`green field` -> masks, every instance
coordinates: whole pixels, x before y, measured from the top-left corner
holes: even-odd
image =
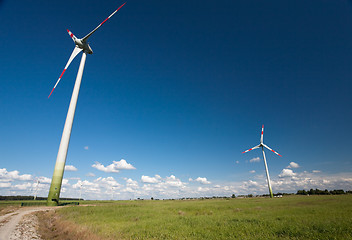
[[[352,195],[330,196],[289,196],[281,198],[214,199],[204,200],[173,200],[155,201],[147,200],[133,201],[93,202],[89,201],[82,203],[95,204],[95,206],[77,206],[61,208],[56,211],[63,219],[73,223],[77,226],[81,226],[104,239],[244,239],[352,239]]]

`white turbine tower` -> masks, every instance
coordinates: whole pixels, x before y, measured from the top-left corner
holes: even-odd
[[[81,201],[82,192],[82,188],[83,184],[84,183],[80,182],[80,192],[79,201]]]
[[[59,205],[59,198],[61,187],[65,164],[68,148],[72,126],[79,92],[82,77],[86,58],[86,54],[92,54],[93,52],[87,41],[89,37],[109,19],[121,8],[126,4],[124,3],[107,18],[92,31],[84,37],[79,40],[71,31],[67,30],[75,45],[75,47],[64,69],[51,92],[48,97],[49,98],[60,81],[63,75],[74,58],[82,51],[83,52],[79,68],[77,75],[75,84],[71,99],[61,140],[54,171],[47,202],[48,205]]]
[[[38,189],[39,183],[40,183],[39,178],[37,178],[35,192],[33,201],[34,200],[36,200],[37,196]]]
[[[260,144],[241,153],[245,153],[258,148],[262,148],[262,150],[264,162],[266,172],[267,180],[270,196],[272,199],[273,197],[272,189],[271,185],[269,173],[266,160],[264,149],[264,147],[273,152],[281,157],[283,157],[280,154],[273,150],[269,147],[263,143],[263,137],[264,125],[262,125],[262,129],[261,134]]]

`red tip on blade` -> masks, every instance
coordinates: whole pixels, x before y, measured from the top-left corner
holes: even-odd
[[[67,29],[67,31],[71,38],[73,37],[73,33],[71,32]]]
[[[279,153],[277,154],[281,157],[282,157]]]
[[[121,8],[126,4],[126,2],[122,4],[117,10],[117,11]]]
[[[48,99],[49,99],[51,95],[55,88],[53,88],[48,97]]]
[[[262,128],[264,128],[264,125],[262,125]]]

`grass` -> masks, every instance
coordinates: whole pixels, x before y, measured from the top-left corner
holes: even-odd
[[[60,219],[72,223],[72,228],[81,227],[88,229],[91,233],[104,239],[277,239],[352,239],[352,195],[342,195],[338,196],[293,196],[281,198],[225,199],[197,200],[136,201],[94,202],[95,206],[79,207],[81,206],[68,207],[57,209]]]

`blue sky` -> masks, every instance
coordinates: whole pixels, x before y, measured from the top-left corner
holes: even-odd
[[[259,144],[261,127],[264,123],[264,142],[282,155],[282,158],[267,151],[267,158],[274,192],[294,192],[298,189],[321,188],[351,190],[352,163],[350,155],[352,111],[352,69],[352,5],[350,1],[219,1],[149,1],[131,0],[89,39],[94,55],[88,55],[82,81],[66,164],[74,167],[72,171],[66,171],[62,197],[77,197],[82,182],[83,197],[89,199],[122,199],[155,197],[164,198],[260,193],[268,193],[261,151],[257,150],[244,154],[240,152]],[[0,68],[1,76],[0,101],[0,195],[20,194],[32,196],[36,178],[40,180],[38,195],[47,196],[66,115],[78,68],[80,55],[71,64],[51,97],[47,98],[75,46],[65,30],[70,29],[77,37],[85,36],[124,2],[116,1],[83,1],[24,1],[20,3],[4,0],[0,3]]]

